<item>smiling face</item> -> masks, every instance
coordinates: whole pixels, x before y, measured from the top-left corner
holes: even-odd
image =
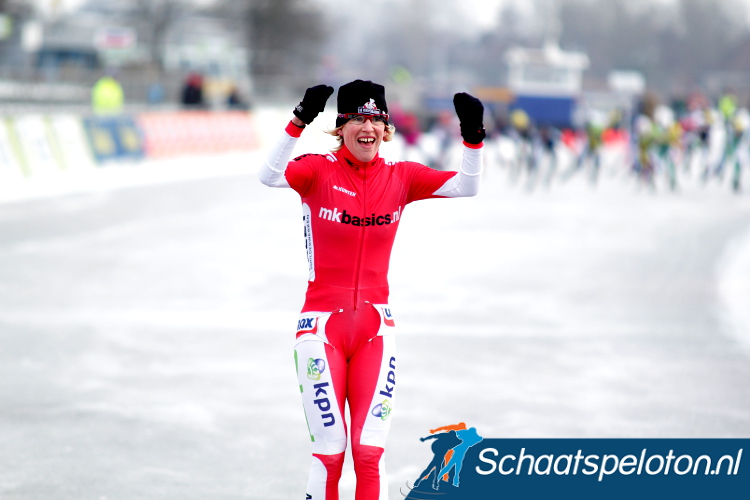
[[[377,120],[374,122],[368,117],[361,122],[363,120],[350,120],[338,131],[339,135],[343,138],[344,144],[350,152],[354,155],[356,159],[362,162],[368,162],[373,160],[378,152],[380,145],[383,140],[386,129],[385,123]]]

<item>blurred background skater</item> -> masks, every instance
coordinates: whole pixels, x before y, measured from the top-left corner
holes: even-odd
[[[397,134],[403,139],[404,148],[403,155],[406,160],[426,162],[425,157],[420,144],[421,135],[422,135],[421,125],[418,117],[414,112],[402,109],[398,103],[390,115]]]
[[[640,184],[644,185],[652,190],[655,188],[653,152],[653,147],[656,142],[656,132],[652,120],[645,114],[641,114],[636,119],[635,125],[633,130],[637,149],[633,161],[632,168]]]
[[[683,170],[687,175],[693,175],[695,171],[702,172],[704,166],[708,160],[710,135],[710,125],[711,116],[707,99],[700,92],[693,92],[688,99],[686,113],[679,119],[682,130]]]
[[[682,130],[679,122],[675,120],[673,111],[668,106],[660,105],[655,109],[655,126],[652,127],[653,139],[652,147],[654,148],[653,158],[655,163],[655,172],[662,174],[666,177],[669,189],[673,191],[677,189],[677,174],[676,165],[680,151],[682,136]]]
[[[535,169],[535,160],[533,138],[533,127],[529,116],[523,109],[514,109],[510,115],[510,126],[508,129],[508,135],[512,142],[514,150],[514,156],[510,171],[510,179],[512,183],[517,182],[524,173],[528,173]]]
[[[603,135],[604,129],[603,118],[599,113],[589,113],[584,127],[585,137],[583,149],[577,158],[574,171],[568,173],[568,177],[577,171],[585,171],[588,167],[589,173],[589,181],[592,185],[596,185],[598,181],[601,164],[601,153],[603,142]]]
[[[738,109],[736,97],[731,90],[728,90],[719,98],[717,106],[721,122],[721,130],[723,134],[723,146],[722,153],[720,158],[713,168],[712,174],[720,184],[724,177],[727,159],[732,156],[735,148],[736,137],[738,134],[736,127],[735,119]]]
[[[743,108],[736,111],[731,121],[731,125],[728,130],[728,134],[725,150],[721,160],[722,168],[731,169],[731,187],[734,192],[741,192],[741,183],[743,167],[748,164],[748,127],[750,124],[750,117],[747,110]]]
[[[541,146],[540,152],[541,154],[540,162],[543,166],[544,172],[543,182],[546,187],[550,186],[557,172],[558,164],[558,149],[561,139],[561,133],[559,129],[550,125],[543,125],[539,131],[539,142]]]
[[[581,145],[578,150],[573,150],[574,158],[568,167],[560,176],[561,181],[566,182],[578,173],[584,171],[589,170],[588,180],[594,186],[597,181],[600,167],[601,159],[600,155],[602,146],[604,127],[602,114],[593,110],[587,110],[582,130],[577,131],[578,138]]]
[[[717,108],[711,107],[707,107],[704,111],[704,121],[700,131],[702,143],[705,152],[705,156],[700,177],[704,184],[708,182],[713,178],[717,176],[721,168],[720,163],[726,147],[726,128],[720,113]]]
[[[460,131],[454,114],[446,110],[441,110],[432,126],[430,127],[429,132],[435,142],[436,148],[435,152],[430,159],[430,165],[437,170],[444,170],[449,159],[450,152],[457,139],[460,138]]]
[[[493,106],[488,108],[488,124],[487,131],[488,137],[485,142],[484,161],[487,166],[487,171],[484,178],[489,179],[490,172],[494,170],[511,172],[516,161],[516,149],[510,122],[510,116],[507,110],[500,110]]]

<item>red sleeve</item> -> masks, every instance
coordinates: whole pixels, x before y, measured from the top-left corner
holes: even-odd
[[[406,203],[426,199],[439,197],[432,194],[446,183],[446,182],[458,173],[454,171],[440,171],[415,162],[399,162],[399,166],[402,173],[402,179],[405,183],[407,187],[407,198]]]
[[[301,197],[305,197],[312,192],[315,175],[315,171],[313,157],[319,155],[302,155],[290,161],[285,171],[285,177],[291,188],[300,194]]]

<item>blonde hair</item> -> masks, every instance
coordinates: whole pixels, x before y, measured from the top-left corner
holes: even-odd
[[[325,132],[337,138],[338,144],[337,146],[331,149],[331,152],[337,152],[343,147],[344,143],[343,136],[339,135],[339,131],[347,124],[345,123],[340,126]],[[383,138],[383,142],[389,142],[393,139],[396,129],[391,123],[386,126]]]

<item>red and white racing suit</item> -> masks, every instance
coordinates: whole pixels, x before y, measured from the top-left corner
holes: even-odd
[[[368,163],[361,163],[344,147],[337,153],[304,155],[288,161],[302,130],[290,123],[281,139],[271,151],[259,174],[262,183],[275,187],[290,187],[301,195],[305,243],[310,273],[305,302],[298,322],[295,358],[304,407],[312,441],[313,457],[306,498],[314,500],[336,500],[347,441],[347,428],[344,418],[345,401],[349,404],[352,454],[357,479],[356,500],[387,499],[387,487],[383,454],[393,412],[397,362],[394,336],[395,326],[389,307],[387,274],[392,246],[405,206],[414,201],[431,198],[473,196],[478,190],[482,166],[481,145],[465,144],[460,171],[438,171],[414,162],[387,162],[378,156]]]

